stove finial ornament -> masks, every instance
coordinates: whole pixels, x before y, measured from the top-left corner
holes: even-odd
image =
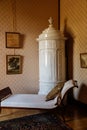
[[[48,20],[50,24],[49,26],[52,27],[53,25],[53,18],[51,16]]]

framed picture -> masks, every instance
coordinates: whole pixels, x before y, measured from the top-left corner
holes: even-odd
[[[81,68],[87,68],[87,53],[80,53],[80,58]]]
[[[20,33],[14,32],[7,32],[5,33],[6,41],[6,48],[20,48],[21,47],[20,44]]]
[[[7,74],[21,74],[22,72],[22,56],[18,55],[6,55],[6,68]]]

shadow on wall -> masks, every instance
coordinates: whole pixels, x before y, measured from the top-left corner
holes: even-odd
[[[79,100],[87,104],[87,85],[83,83],[84,84],[81,84],[78,96],[78,100]]]
[[[24,46],[25,35],[24,34],[20,34],[20,47],[23,48]]]
[[[65,42],[65,51],[66,65],[66,80],[73,79],[73,48],[74,38],[75,38],[73,34],[71,29],[68,27],[67,22],[67,17],[64,21],[64,32],[63,30],[64,35],[67,39]]]

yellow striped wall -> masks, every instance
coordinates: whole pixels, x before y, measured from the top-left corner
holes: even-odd
[[[39,59],[38,52],[38,44],[36,40],[36,39],[40,33],[41,34],[44,29],[48,27],[49,23],[48,22],[49,17],[51,17],[52,16],[54,20],[54,25],[56,29],[58,26],[58,0],[0,0],[0,89],[1,89],[8,86],[12,89],[13,93],[37,93],[39,88],[39,83],[38,64],[38,57]],[[22,74],[16,74],[10,75],[6,74],[6,55],[22,55],[23,57],[22,70]],[[15,32],[13,31],[19,32],[22,36],[22,38],[23,48],[17,49],[12,49],[6,48],[6,45],[5,32]]]
[[[68,72],[69,70],[68,78],[74,77],[72,78],[76,80],[77,80],[79,88],[74,90],[74,97],[79,100],[85,103],[87,103],[87,68],[81,68],[80,61],[80,53],[87,53],[87,0],[60,0],[60,27],[61,31],[65,32],[66,37],[67,35],[68,41],[67,39],[66,44],[69,46],[67,47],[69,52],[68,53]],[[71,71],[72,67],[73,65],[73,72]],[[70,60],[73,60],[73,63],[72,61]],[[71,63],[71,61],[72,62],[72,66]]]

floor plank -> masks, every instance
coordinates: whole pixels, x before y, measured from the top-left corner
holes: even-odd
[[[66,123],[72,128],[74,129],[72,130],[87,130],[87,105],[77,102],[75,102],[67,106],[66,115],[65,113]]]
[[[0,121],[2,121],[10,119],[17,118],[30,115],[41,113],[45,112],[45,110],[35,109],[23,109],[9,108],[2,108],[1,110],[0,117]]]

